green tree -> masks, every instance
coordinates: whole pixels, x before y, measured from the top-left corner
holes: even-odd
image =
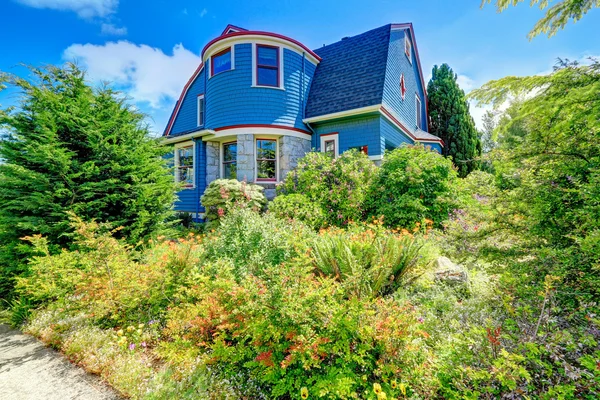
[[[581,19],[590,10],[595,7],[600,7],[600,0],[564,0],[557,2],[551,6],[547,0],[531,0],[529,5],[539,4],[539,8],[543,10],[547,9],[545,16],[536,23],[533,29],[529,32],[528,36],[530,40],[542,33],[550,37],[554,36],[559,30],[564,28],[571,20],[575,22]],[[524,0],[496,0],[495,3],[498,12],[502,12],[510,6],[515,6]],[[482,0],[481,8],[487,3],[491,3],[493,0]]]
[[[21,93],[20,105],[0,110],[0,131],[4,132],[0,140],[0,217],[0,296],[5,296],[12,286],[12,277],[25,269],[23,261],[31,250],[20,238],[34,234],[42,234],[47,237],[54,250],[70,245],[69,235],[72,231],[67,212],[73,212],[84,219],[110,223],[114,227],[122,227],[116,234],[134,244],[163,227],[165,219],[170,216],[176,188],[171,174],[162,156],[167,150],[151,137],[143,115],[134,109],[123,96],[108,87],[95,89],[86,84],[85,73],[74,65],[68,64],[63,68],[51,66],[42,69],[30,68],[33,76],[30,80],[4,74],[1,80]]]
[[[443,155],[452,157],[454,163],[458,169],[459,175],[463,177],[479,167],[482,148],[481,142],[472,117],[469,112],[469,108],[464,91],[459,86],[457,82],[457,76],[447,64],[443,64],[439,67],[434,65],[431,79],[428,84],[427,90],[428,94],[428,104],[430,119],[430,133],[439,136],[444,142]]]

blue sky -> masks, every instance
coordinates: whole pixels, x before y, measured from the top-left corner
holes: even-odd
[[[558,57],[576,59],[600,55],[600,9],[593,9],[577,24],[570,24],[551,39],[542,36],[530,41],[525,36],[543,14],[538,8],[529,8],[528,1],[499,15],[491,4],[480,10],[480,0],[346,0],[342,1],[316,0],[291,1],[285,0],[219,1],[173,0],[0,0],[0,70],[20,74],[28,73],[17,65],[23,63],[35,65],[56,64],[74,60],[87,69],[92,82],[110,81],[127,93],[139,108],[151,117],[150,121],[154,131],[162,131],[172,108],[183,86],[200,61],[199,54],[204,45],[219,34],[229,23],[249,29],[277,32],[297,39],[313,49],[388,23],[413,22],[426,80],[434,64],[448,63],[459,76],[459,82],[466,92],[488,81],[510,75],[528,75],[549,72]],[[15,102],[17,98],[13,92],[0,93],[0,102],[3,106]],[[483,109],[473,108],[472,113],[478,123]]]

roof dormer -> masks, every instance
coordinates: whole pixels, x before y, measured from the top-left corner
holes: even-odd
[[[227,26],[222,33],[221,36],[226,35],[232,33],[246,31],[248,30],[246,29],[229,24]]]

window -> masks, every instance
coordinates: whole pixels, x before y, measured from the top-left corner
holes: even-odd
[[[194,144],[187,144],[175,148],[175,181],[183,184],[185,188],[194,188]]]
[[[274,139],[256,139],[256,149],[257,181],[275,181],[277,177],[277,141]]]
[[[421,101],[417,94],[416,97],[416,122],[417,128],[421,128],[422,116]]]
[[[197,125],[202,127],[205,123],[205,101],[203,93],[202,95],[199,95],[197,101],[198,101],[197,108],[198,108],[197,113]]]
[[[237,179],[237,142],[231,142],[223,144],[223,179]]]
[[[320,136],[321,150],[322,152],[330,154],[334,158],[339,155],[339,150],[338,133],[331,133],[329,134],[324,134]]]
[[[227,71],[232,69],[232,63],[231,48],[227,48],[212,56],[211,61],[211,77],[221,72]]]
[[[368,146],[366,145],[362,145],[364,146],[357,146],[349,148],[351,149],[355,149],[362,153],[366,155],[368,155]]]
[[[279,76],[279,48],[265,45],[256,45],[256,85],[261,86],[280,87]]]
[[[408,35],[408,32],[406,32],[405,37],[405,53],[411,64],[412,64],[412,44]]]

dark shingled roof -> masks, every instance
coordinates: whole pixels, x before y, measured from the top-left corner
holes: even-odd
[[[306,118],[374,105],[381,104],[385,77],[391,26],[389,24],[355,36],[347,38],[332,44],[313,51],[322,58],[315,72],[306,107]]]

